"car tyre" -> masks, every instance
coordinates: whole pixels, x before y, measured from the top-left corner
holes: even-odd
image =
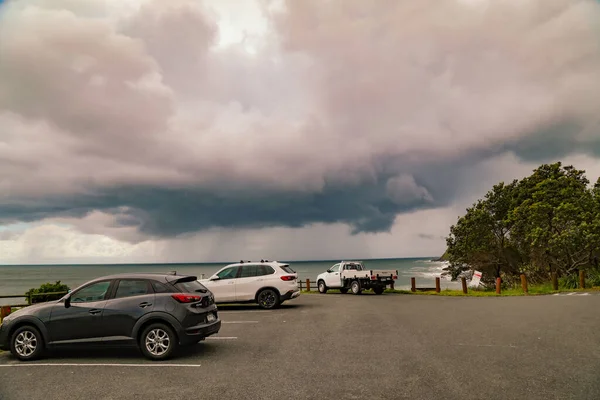
[[[21,361],[30,361],[35,360],[41,357],[44,351],[44,340],[39,330],[32,326],[26,325],[27,326],[22,326],[15,330],[10,339],[10,351],[15,357]]]
[[[156,361],[165,360],[172,356],[178,346],[178,340],[175,333],[171,327],[163,323],[154,323],[146,327],[143,331],[139,341],[139,346],[143,355],[148,359]]]
[[[357,295],[361,294],[362,290],[360,282],[358,280],[354,280],[351,284],[351,290],[353,294]]]
[[[280,304],[280,299],[279,295],[275,290],[271,289],[263,289],[258,293],[257,298],[257,302],[260,307],[264,309],[272,309],[277,308]]]
[[[326,294],[328,289],[323,280],[320,280],[318,283],[318,289],[319,293],[324,294]]]

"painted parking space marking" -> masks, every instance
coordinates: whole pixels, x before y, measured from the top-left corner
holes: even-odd
[[[21,367],[44,366],[58,366],[97,367],[148,367],[161,368],[170,367],[185,368],[192,367],[196,368],[202,366],[199,364],[166,364],[144,363],[140,364],[122,363],[15,363],[13,364],[1,364],[0,367]]]
[[[591,294],[587,292],[581,293],[574,292],[570,292],[568,293],[556,293],[552,295],[555,296],[562,296],[560,297],[569,296],[587,296],[591,295]]]
[[[239,310],[227,310],[219,309],[219,314],[233,314],[244,313],[242,314],[251,313],[261,313],[266,314],[271,313],[274,311],[266,310],[247,310],[243,311]]]
[[[259,323],[259,321],[222,321],[222,324],[237,324],[254,323]]]
[[[206,340],[236,340],[239,338],[237,337],[225,337],[213,336],[211,337],[207,337]]]

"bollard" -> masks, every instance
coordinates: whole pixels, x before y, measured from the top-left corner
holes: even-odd
[[[411,292],[416,292],[416,279],[415,277],[411,277]]]
[[[496,279],[496,294],[500,295],[501,293],[501,278],[499,277],[497,278]]]
[[[580,269],[579,274],[580,288],[584,289],[585,287],[585,271]]]
[[[558,281],[557,274],[558,273],[554,272],[552,274],[552,282],[553,290],[558,290]]]
[[[466,294],[468,293],[466,279],[465,277],[461,277],[462,289],[463,293]]]
[[[525,274],[521,274],[521,280],[522,288],[524,292],[524,293],[528,293],[528,288],[526,275]]]
[[[395,284],[393,280],[392,281],[390,285],[390,289],[393,290],[394,290],[394,284]]]
[[[306,287],[307,289],[305,290],[309,291],[311,290],[310,283],[310,279],[307,278],[306,281]]]
[[[435,278],[436,289],[436,293],[440,293],[441,289],[440,291],[440,278],[438,277]]]

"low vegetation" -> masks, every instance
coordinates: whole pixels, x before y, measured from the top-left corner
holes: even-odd
[[[54,283],[46,283],[42,284],[39,288],[32,288],[26,292],[25,296],[31,298],[31,303],[39,303],[53,300],[57,300],[61,298],[64,294],[70,290],[70,289],[66,284],[62,284],[61,281],[57,281]]]
[[[579,271],[584,270],[586,274],[586,283],[590,286],[600,286],[600,178],[593,186],[585,176],[585,171],[576,169],[572,166],[565,166],[559,163],[541,165],[530,176],[506,184],[502,182],[496,185],[482,198],[466,211],[450,229],[450,234],[447,239],[447,250],[443,257],[449,261],[448,273],[454,281],[462,274],[477,270],[483,272],[482,283],[492,289],[497,277],[501,278],[504,290],[519,284],[521,274],[525,274],[532,288],[537,287],[546,288],[553,272],[557,274],[561,288],[572,289],[579,287]]]

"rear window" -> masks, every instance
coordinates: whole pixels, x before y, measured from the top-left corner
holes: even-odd
[[[281,265],[280,268],[284,270],[287,273],[293,274],[296,273],[289,265]]]
[[[199,282],[196,280],[192,280],[194,281],[180,282],[174,284],[174,285],[177,289],[178,290],[185,293],[194,293],[196,292],[205,293],[207,292],[207,288]]]

